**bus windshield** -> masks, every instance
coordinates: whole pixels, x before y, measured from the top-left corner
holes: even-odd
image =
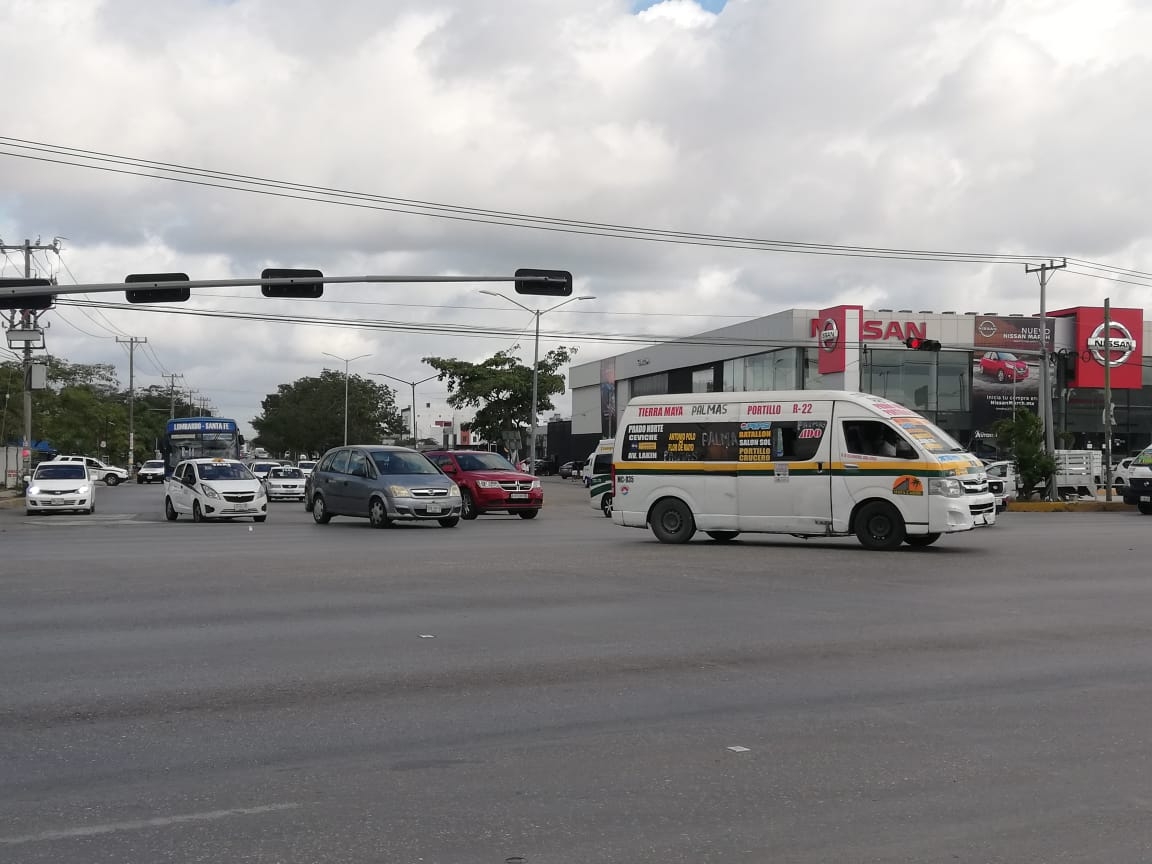
[[[163,446],[165,472],[169,476],[180,462],[188,459],[207,458],[240,459],[240,440],[237,423],[229,418],[174,418],[167,421]]]

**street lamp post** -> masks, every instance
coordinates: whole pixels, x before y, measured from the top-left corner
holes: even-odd
[[[538,363],[540,328],[540,318],[546,314],[572,302],[579,300],[591,300],[596,299],[594,295],[587,295],[572,297],[546,309],[533,309],[504,294],[481,289],[480,293],[501,298],[533,314],[535,327],[533,364],[532,371],[532,396],[530,417],[529,473],[535,474],[536,468],[536,435],[537,413],[538,375]]]
[[[415,450],[417,443],[416,400],[415,389],[418,384],[424,383],[438,377],[438,375],[434,375],[415,381],[409,381],[384,373],[369,373],[370,375],[388,378],[411,387],[411,413],[412,446]]]
[[[356,360],[372,356],[371,354],[365,354],[350,358],[346,358],[326,352],[320,352],[325,356],[331,357],[345,363],[344,416],[344,445],[347,446],[348,442],[348,418],[349,378],[349,367],[350,363]]]

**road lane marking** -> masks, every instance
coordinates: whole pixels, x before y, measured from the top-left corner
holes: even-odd
[[[41,842],[87,837],[157,827],[163,827],[180,824],[214,821],[220,819],[284,811],[299,808],[300,803],[279,803],[246,808],[237,808],[122,822],[88,826],[9,837],[0,837],[0,846],[10,846]]]

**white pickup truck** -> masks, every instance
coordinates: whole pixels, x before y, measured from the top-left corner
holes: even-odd
[[[91,457],[68,455],[58,456],[49,461],[57,463],[81,463],[85,465],[92,480],[102,480],[107,486],[114,486],[128,479],[129,473],[125,469],[109,465],[96,458]]]

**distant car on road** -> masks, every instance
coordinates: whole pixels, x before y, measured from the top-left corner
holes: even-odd
[[[248,464],[249,470],[259,479],[264,480],[272,469],[281,467],[281,463],[277,461],[265,460],[257,460]]]
[[[297,463],[297,467],[303,472],[306,477],[312,473],[317,463],[313,460],[302,460]]]
[[[298,467],[286,467],[271,468],[265,480],[266,493],[269,500],[292,500],[305,501],[305,486],[307,478]]]
[[[48,461],[56,463],[68,462],[84,464],[93,480],[102,480],[107,486],[114,486],[127,480],[129,475],[128,470],[109,465],[93,457],[67,455],[63,456],[59,455]]]
[[[165,479],[165,464],[163,460],[148,460],[142,464],[136,474],[136,482],[139,484],[157,482],[163,483]]]
[[[1028,378],[1029,372],[1028,364],[1010,352],[998,351],[988,351],[979,360],[981,373],[986,376],[991,377],[1002,383],[1006,381],[1022,381]]]
[[[40,512],[72,510],[91,514],[95,509],[95,486],[84,464],[77,462],[42,462],[35,468],[26,491],[26,515],[34,515]]]
[[[267,497],[264,484],[239,460],[219,458],[201,458],[181,461],[165,485],[165,516],[170,521],[175,521],[179,515],[190,514],[195,523],[211,519],[250,517],[256,522],[264,522],[267,518]]]
[[[579,477],[583,463],[573,461],[569,461],[561,465],[558,472],[560,477],[564,479],[577,478]]]

